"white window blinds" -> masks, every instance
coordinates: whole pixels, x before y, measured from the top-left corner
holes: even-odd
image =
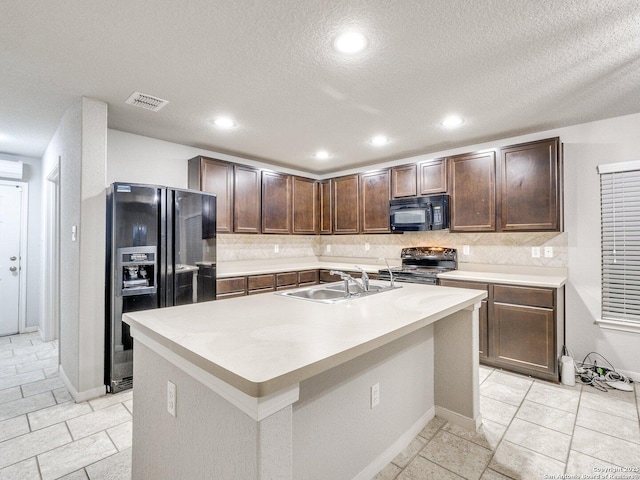
[[[601,198],[601,242],[602,264],[602,319],[606,321],[619,321],[631,323],[640,323],[640,162],[630,162],[622,164],[603,165],[599,167]]]

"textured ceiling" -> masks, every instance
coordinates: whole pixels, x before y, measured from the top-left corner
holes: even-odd
[[[123,0],[97,1],[3,0],[0,4],[0,152],[41,157],[65,110],[82,95],[108,102],[110,128],[281,165],[317,174],[589,121],[640,112],[640,2],[636,0],[430,0],[372,1],[316,0],[197,0],[181,1]],[[368,38],[368,48],[363,53],[345,58],[331,48],[335,35],[348,28],[356,28]],[[169,100],[169,104],[156,114],[123,103],[135,90]],[[211,119],[220,114],[232,116],[239,124],[231,132],[214,129]],[[466,119],[463,126],[450,131],[438,124],[449,113],[458,113]],[[379,132],[390,136],[391,143],[376,148],[367,141]],[[333,157],[322,161],[312,158],[317,149],[329,150]]]

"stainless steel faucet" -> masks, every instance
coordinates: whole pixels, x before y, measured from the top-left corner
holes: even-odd
[[[363,291],[368,292],[370,288],[369,287],[369,277],[365,270],[357,265],[353,265],[361,272],[361,279],[362,283],[361,286],[363,290]]]
[[[344,282],[345,297],[346,297],[350,296],[349,285],[350,281],[358,285],[358,282],[349,274],[348,273],[336,270],[331,270],[329,275],[339,275],[340,277]]]
[[[390,267],[386,258],[382,257],[381,260],[383,260],[385,262],[388,272],[389,270],[390,282],[390,287],[393,288],[394,286],[394,278],[393,273]]]

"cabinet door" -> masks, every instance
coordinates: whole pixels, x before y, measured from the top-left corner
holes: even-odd
[[[261,217],[261,179],[260,170],[241,165],[234,165],[234,233],[260,233]]]
[[[560,200],[561,196],[560,167],[558,152],[559,140],[556,138],[547,140],[509,147],[501,149],[501,228],[505,231],[520,231],[543,230],[558,231],[560,227]]]
[[[317,181],[300,177],[293,177],[292,182],[293,193],[292,212],[293,216],[292,225],[292,234],[319,234],[319,222],[320,218],[319,209],[318,189],[319,185]]]
[[[415,164],[400,166],[391,168],[392,186],[392,198],[397,198],[408,197],[417,195],[417,165]]]
[[[488,337],[489,333],[488,326],[488,300],[482,300],[479,312],[479,356],[482,360],[488,357]],[[479,283],[464,281],[450,280],[442,279],[439,284],[443,286],[483,290],[489,292],[489,285],[485,283]]]
[[[447,192],[446,159],[441,158],[422,162],[418,165],[419,171],[419,194],[424,195]]]
[[[362,173],[360,176],[360,193],[361,197],[360,210],[361,233],[390,233],[390,216],[389,211],[390,189],[390,172],[387,168],[386,170]]]
[[[492,358],[496,364],[517,369],[521,371],[537,372],[555,375],[557,380],[555,353],[555,325],[553,309],[501,303],[494,301],[492,322],[491,323],[490,350]]]
[[[291,184],[292,184],[290,175],[267,171],[262,171],[262,234],[287,234],[291,233],[291,221],[292,217],[291,212],[292,201]]]
[[[459,155],[449,159],[450,171],[449,185],[450,201],[450,231],[460,232],[467,231],[496,231],[496,155],[494,151],[489,152]]]
[[[188,185],[190,189],[195,189],[210,193],[216,194],[216,231],[219,233],[231,233],[233,230],[232,222],[233,216],[233,164],[219,160],[203,157],[197,157],[189,160],[188,179]]]
[[[332,222],[333,216],[333,197],[332,190],[333,182],[329,179],[320,182],[320,234],[332,234],[333,232]]]
[[[359,179],[359,175],[350,175],[333,179],[333,209],[334,213],[333,230],[334,234],[356,234],[360,232],[360,206]]]

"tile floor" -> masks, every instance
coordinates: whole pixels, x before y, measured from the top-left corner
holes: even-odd
[[[546,479],[574,475],[579,478],[624,478],[640,478],[640,471],[623,472],[618,467],[640,468],[640,429],[637,394],[617,391],[601,392],[586,386],[566,387],[481,367],[481,412],[484,420],[480,432],[471,433],[434,417],[409,446],[379,473],[375,480],[472,479]],[[0,479],[130,480],[132,396],[130,391],[77,404],[73,402],[57,374],[57,346],[55,342],[43,343],[35,333],[0,338]]]
[[[78,404],[74,402],[58,376],[58,355],[57,342],[42,343],[37,333],[0,337],[0,480],[60,479],[73,480],[129,480],[131,457],[132,391],[103,397]]]
[[[640,479],[640,426],[638,414],[638,392],[625,392],[613,390],[601,392],[589,386],[567,387],[497,370],[480,367],[480,408],[484,423],[479,432],[473,433],[447,423],[436,417],[425,427],[409,446],[378,474],[375,480],[464,479],[498,480],[503,479],[615,478]]]

